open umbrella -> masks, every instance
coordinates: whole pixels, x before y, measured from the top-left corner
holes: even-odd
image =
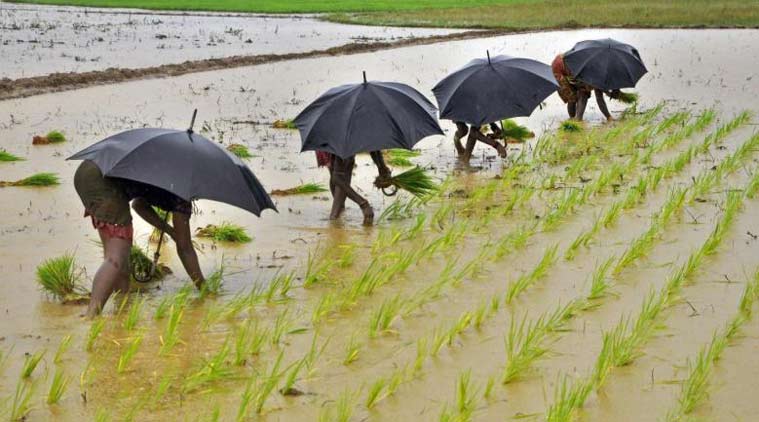
[[[90,160],[98,166],[104,176],[121,178],[141,182],[166,190],[185,200],[207,199],[222,202],[239,207],[259,216],[262,210],[269,208],[276,211],[276,207],[267,193],[250,169],[238,158],[215,143],[193,132],[191,128],[187,130],[178,130],[154,128],[143,128],[128,130],[109,137],[71,156],[68,160]]]
[[[645,66],[637,50],[630,45],[609,38],[600,40],[588,40],[577,43],[571,50],[564,54],[564,62],[573,76],[577,79],[599,89],[606,90],[611,90],[634,87],[637,82],[647,71]]]
[[[500,55],[491,58],[488,51],[487,59],[476,59],[441,80],[433,89],[440,111],[441,118],[479,126],[512,117],[529,116],[541,102],[559,87],[548,65],[531,59]]]
[[[436,107],[415,89],[402,83],[371,81],[367,81],[365,73],[363,83],[342,85],[329,90],[310,104],[295,118],[294,122],[300,133],[302,142],[302,151],[312,150],[329,152],[343,158],[347,158],[361,152],[369,152],[395,148],[411,149],[420,140],[430,135],[443,134],[436,117]]]

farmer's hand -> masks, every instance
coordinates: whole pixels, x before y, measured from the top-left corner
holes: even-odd
[[[390,187],[392,185],[391,180],[391,174],[389,171],[385,173],[382,173],[375,179],[374,184],[376,187],[381,189]]]

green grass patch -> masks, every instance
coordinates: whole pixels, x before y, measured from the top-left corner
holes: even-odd
[[[248,235],[243,227],[230,222],[223,222],[219,225],[210,224],[202,228],[198,228],[196,232],[197,236],[202,237],[211,238],[217,241],[241,243],[246,243],[252,241],[252,238]]]
[[[560,131],[567,133],[575,133],[580,132],[584,129],[580,122],[573,120],[566,120],[561,123],[559,127]]]
[[[59,131],[55,130],[47,133],[46,137],[50,144],[51,143],[61,143],[66,141],[67,139],[63,133]]]
[[[226,149],[238,157],[243,159],[256,157],[255,155],[250,153],[248,147],[244,145],[240,144],[230,144]]]
[[[0,162],[6,162],[23,161],[24,159],[8,152],[4,150],[0,150]]]
[[[328,190],[323,184],[319,183],[307,183],[298,186],[286,189],[276,189],[271,192],[272,195],[285,196],[289,195],[310,194],[324,192]]]
[[[60,184],[57,174],[44,172],[42,173],[38,173],[17,181],[0,181],[0,187],[16,186],[17,187],[42,187],[58,185]]]
[[[43,290],[54,298],[63,302],[77,302],[89,299],[89,292],[81,285],[82,279],[82,271],[76,265],[73,254],[65,254],[63,256],[46,260],[38,267],[36,273],[38,282]]]

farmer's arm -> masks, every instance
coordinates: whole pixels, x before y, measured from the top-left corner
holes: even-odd
[[[138,197],[133,200],[132,207],[137,214],[144,220],[154,227],[163,231],[173,238],[175,238],[176,234],[174,228],[163,220],[160,217],[145,199]]]
[[[499,127],[497,123],[490,123],[490,128],[492,132],[492,137],[496,139],[498,139],[502,138],[503,133],[501,128]]]
[[[191,215],[180,212],[173,212],[172,218],[173,224],[174,237],[178,255],[187,273],[198,288],[202,285],[205,280],[199,264],[197,256],[192,243],[191,233],[189,221]]]
[[[391,174],[391,170],[387,166],[385,162],[381,151],[375,151],[370,153],[371,158],[377,167],[379,172],[380,177],[385,178],[389,178]]]
[[[612,120],[612,117],[608,110],[607,105],[604,98],[604,91],[597,89],[595,89],[594,92],[598,106],[600,110],[607,120]]]

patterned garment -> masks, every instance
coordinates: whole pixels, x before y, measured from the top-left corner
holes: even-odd
[[[126,225],[126,226],[108,223],[97,219],[94,215],[92,215],[87,211],[85,211],[84,217],[91,217],[93,227],[106,237],[112,237],[124,239],[129,241],[133,241],[133,228],[132,224]]]
[[[563,54],[558,54],[552,62],[552,71],[559,85],[558,94],[564,103],[572,103],[577,102],[579,92],[582,91],[591,92],[592,88],[586,84],[576,80],[574,78],[565,64]]]
[[[328,167],[328,169],[331,165],[332,157],[333,156],[331,153],[323,151],[315,151],[317,162],[318,167]]]

